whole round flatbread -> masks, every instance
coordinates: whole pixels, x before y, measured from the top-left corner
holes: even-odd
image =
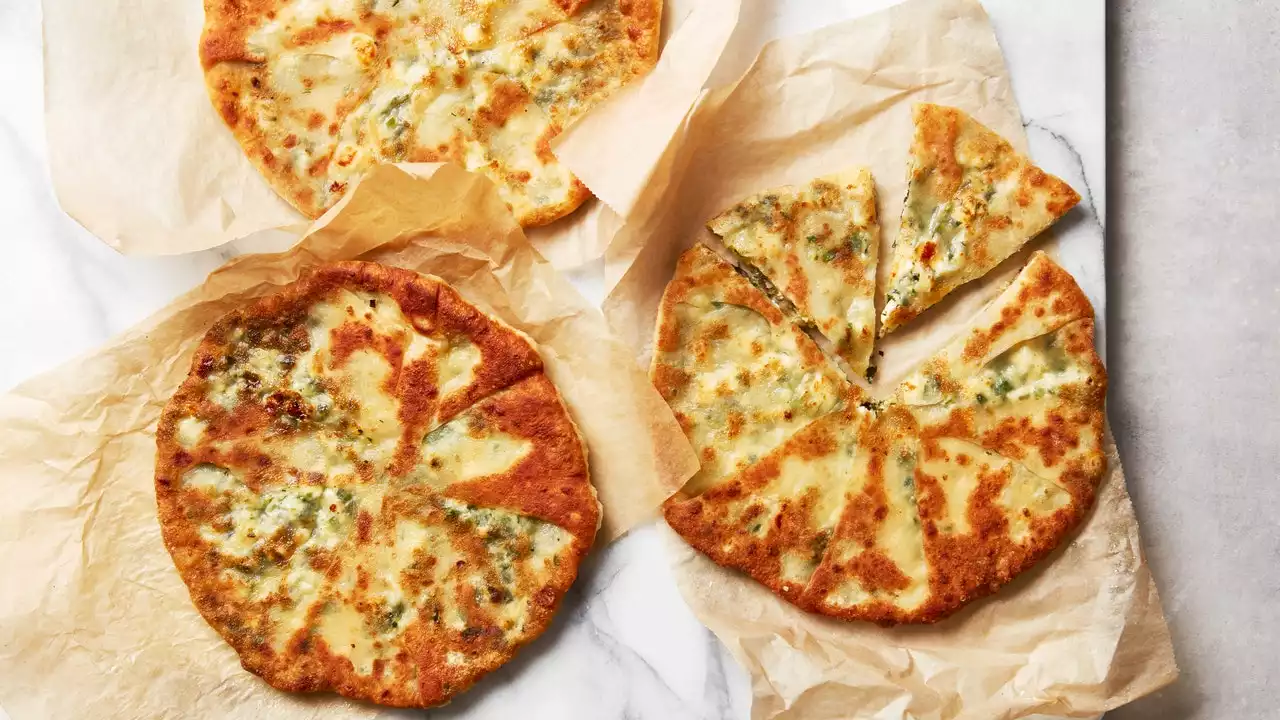
[[[490,176],[522,225],[546,224],[574,210],[591,194],[551,153],[550,142],[559,132],[615,90],[653,67],[657,56],[662,0],[208,0],[200,51],[211,101],[250,159],[275,190],[300,211],[315,218],[332,205],[375,164],[382,162],[450,162]]]
[[[342,263],[323,267],[279,292],[233,312],[214,325],[194,354],[190,374],[164,409],[157,431],[156,495],[163,538],[199,612],[237,652],[244,666],[281,690],[329,690],[382,704],[421,707],[441,704],[495,668],[545,629],[593,540],[600,516],[582,441],[530,340],[472,306],[440,279],[369,263]]]

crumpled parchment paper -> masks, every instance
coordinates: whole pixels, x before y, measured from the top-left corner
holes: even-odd
[[[302,223],[306,219],[276,195],[251,165],[209,101],[197,52],[204,15],[202,0],[43,0],[46,126],[52,179],[59,202],[67,213],[109,245],[126,254],[161,255],[196,251],[243,239],[259,231]],[[622,92],[645,97],[646,122],[631,122],[620,132],[614,121],[628,119],[607,111],[610,101],[596,109],[610,119],[593,120],[594,112],[572,129],[578,151],[567,165],[592,188],[597,176],[623,177],[628,184],[642,184],[678,123],[696,100],[736,24],[741,0],[668,0],[664,4],[662,56],[654,72]],[[557,267],[572,267],[597,259],[618,225],[610,208],[591,200],[582,209],[550,226],[530,230],[530,241]]]
[[[294,281],[306,267],[331,260],[360,258],[442,276],[473,303],[532,336],[586,441],[592,480],[604,508],[601,545],[653,515],[654,508],[696,470],[697,462],[671,412],[634,362],[631,350],[611,335],[602,317],[532,248],[487,179],[447,166],[381,166],[308,230],[297,246],[282,253],[240,256],[209,276],[206,282],[98,350],[24,383],[0,399],[0,478],[5,496],[0,516],[0,703],[13,719],[128,717],[312,718],[378,716],[378,708],[327,694],[308,696],[277,692],[239,666],[236,655],[197,614],[161,540],[154,501],[154,429],[161,409],[188,372],[191,354],[210,325],[230,309]]]
[[[1015,583],[937,626],[884,629],[868,624],[830,620],[798,611],[740,573],[720,568],[672,535],[675,575],[693,612],[716,633],[753,677],[753,719],[988,720],[1053,716],[1090,717],[1172,682],[1177,672],[1159,597],[1142,555],[1136,521],[1113,442],[1107,442],[1111,468],[1101,488],[1096,509],[1072,541]],[[732,85],[709,92],[687,117],[648,184],[629,199],[630,217],[606,251],[606,317],[647,366],[658,303],[680,253],[699,239],[712,239],[704,221],[750,193],[859,165],[870,167],[877,182],[882,229],[881,278],[905,194],[908,151],[912,135],[911,106],[920,100],[959,106],[1025,151],[1025,137],[1004,61],[988,18],[977,0],[911,0],[885,11],[765,45],[751,68]],[[963,288],[910,326],[880,343],[875,394],[886,394],[902,376],[956,332],[1019,270],[1031,248],[1059,252],[1059,241],[1048,234],[981,280]]]

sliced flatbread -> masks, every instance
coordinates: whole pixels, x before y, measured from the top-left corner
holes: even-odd
[[[867,373],[875,337],[875,279],[880,232],[878,224],[874,181],[868,169],[859,169],[814,179],[802,187],[782,187],[756,194],[718,215],[707,226],[746,262],[758,284],[793,307],[803,323],[817,327],[858,377]]]
[[[652,381],[671,407],[703,464],[684,490],[693,496],[760,459],[809,422],[841,406],[852,387],[806,333],[786,321],[779,310],[729,264],[703,245],[697,245],[681,257],[674,277],[662,297],[651,370]]]
[[[573,2],[554,0],[446,0],[430,3],[395,0],[278,0],[246,3],[241,0],[207,0],[200,54],[212,103],[256,167],[279,194],[304,214],[315,217],[331,206],[375,164],[385,162],[449,162],[488,175],[523,226],[545,224],[573,211],[590,193],[552,154],[549,143],[562,129],[621,86],[647,71],[656,62],[661,0]]]
[[[190,374],[163,411],[157,431],[156,495],[163,538],[200,614],[238,652],[243,666],[279,689],[333,692],[393,706],[424,707],[443,703],[504,662],[545,629],[594,538],[599,516],[581,439],[529,339],[471,306],[440,280],[369,263],[333,264],[218,321],[196,350]]]
[[[908,170],[908,188],[899,233],[892,246],[879,332],[882,336],[902,326],[961,285],[981,277],[1045,229],[1078,203],[1079,195],[1063,181],[1043,171],[1001,137],[958,109],[921,103],[914,108],[915,133]]]
[[[699,495],[686,489],[667,502],[667,522],[695,547],[723,566],[742,570],[801,608],[836,617],[888,624],[935,622],[1005,584],[1060,546],[1086,517],[1105,469],[1102,443],[1106,373],[1094,349],[1092,307],[1071,276],[1042,253],[1036,253],[1015,281],[977,316],[971,325],[904,380],[892,397],[882,402],[856,401],[798,431],[785,443]]]

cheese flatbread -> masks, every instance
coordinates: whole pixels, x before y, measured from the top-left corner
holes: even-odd
[[[897,329],[961,285],[986,274],[1077,204],[1079,195],[1063,181],[1042,171],[1001,137],[958,109],[921,103],[914,108],[915,133],[908,172],[908,190],[897,238],[893,242],[881,321],[881,336]]]
[[[545,224],[574,210],[590,193],[551,153],[550,142],[561,130],[622,85],[647,71],[656,62],[661,0],[570,2],[552,0],[208,0],[200,53],[212,102],[250,159],[276,191],[303,213],[315,217],[332,205],[375,164],[383,162],[451,162],[490,177],[523,226]]]
[[[580,437],[529,339],[471,306],[440,280],[366,262],[329,265],[278,293],[233,312],[214,325],[194,355],[190,374],[165,408],[157,430],[156,496],[163,538],[199,612],[239,655],[243,666],[277,688],[295,691],[329,691],[392,706],[421,707],[441,704],[505,661],[545,629],[595,536],[599,513]]]
[[[687,486],[663,507],[670,526],[720,565],[743,570],[800,608],[836,617],[889,624],[937,621],[1000,587],[1050,553],[1085,519],[1106,466],[1101,446],[1106,373],[1094,350],[1092,307],[1071,276],[1042,253],[1036,253],[1014,282],[976,317],[973,324],[907,377],[887,401],[867,401],[853,393],[851,402],[795,432],[789,440],[711,487]]]
[[[696,494],[764,456],[809,422],[842,405],[851,386],[805,332],[787,322],[763,294],[708,248],[699,244],[680,257],[676,273],[662,297],[651,371],[653,381],[676,415],[702,461],[702,467],[685,488]]]
[[[795,309],[803,323],[816,327],[858,376],[866,375],[875,337],[875,283],[879,238],[874,181],[866,168],[814,179],[802,187],[784,187],[762,192],[735,205],[709,222],[707,226],[750,266],[762,285]]]

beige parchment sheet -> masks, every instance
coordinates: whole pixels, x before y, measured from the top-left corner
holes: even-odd
[[[832,621],[798,611],[743,575],[720,568],[669,533],[677,582],[695,614],[716,633],[752,676],[754,719],[985,720],[1044,716],[1092,717],[1173,681],[1177,672],[1157,591],[1143,559],[1136,522],[1113,441],[1108,437],[1109,468],[1094,512],[1074,540],[1033,571],[994,596],[933,627],[884,629],[869,624]],[[877,181],[882,229],[881,273],[905,193],[912,104],[925,101],[960,106],[1025,150],[1026,141],[1003,58],[987,16],[976,0],[911,0],[886,11],[765,45],[753,66],[734,85],[709,92],[691,113],[658,164],[659,175],[632,197],[630,218],[607,250],[605,315],[647,366],[658,301],[680,252],[699,239],[712,239],[702,223],[751,192],[855,166],[869,166]],[[1025,251],[879,345],[879,373],[872,391],[884,395],[907,371],[961,328],[1022,267]],[[1045,236],[1030,246],[1054,252],[1058,240]]]
[[[43,0],[45,118],[52,180],[59,202],[67,213],[109,245],[126,254],[159,255],[197,251],[245,239],[261,230],[295,225],[307,220],[274,193],[251,165],[217,115],[207,95],[197,51],[204,15],[202,0]],[[624,135],[609,121],[574,130],[576,147],[595,150],[622,143],[626,148],[598,152],[579,151],[569,165],[591,187],[596,176],[621,174],[629,186],[642,184],[679,123],[696,100],[736,25],[741,0],[668,0],[664,3],[662,56],[655,71],[622,92],[645,98],[645,121],[629,123]],[[556,268],[573,267],[599,258],[619,223],[614,211],[591,199],[583,208],[556,223],[529,231],[529,239]],[[609,166],[622,158],[627,164]]]
[[[592,480],[605,510],[599,545],[652,517],[654,508],[695,471],[698,463],[668,408],[635,363],[631,349],[611,335],[602,317],[532,248],[487,179],[448,166],[379,167],[337,206],[314,224],[296,247],[280,254],[240,256],[209,276],[205,283],[97,351],[25,383],[0,399],[0,476],[5,498],[0,510],[0,703],[14,720],[103,717],[201,717],[297,719],[319,717],[374,717],[378,709],[329,694],[309,697],[275,691],[240,667],[235,654],[198,615],[161,541],[154,502],[154,431],[159,412],[187,373],[191,354],[210,325],[230,309],[291,282],[309,266],[336,259],[367,259],[437,275],[452,284],[468,300],[530,335],[586,440]]]

